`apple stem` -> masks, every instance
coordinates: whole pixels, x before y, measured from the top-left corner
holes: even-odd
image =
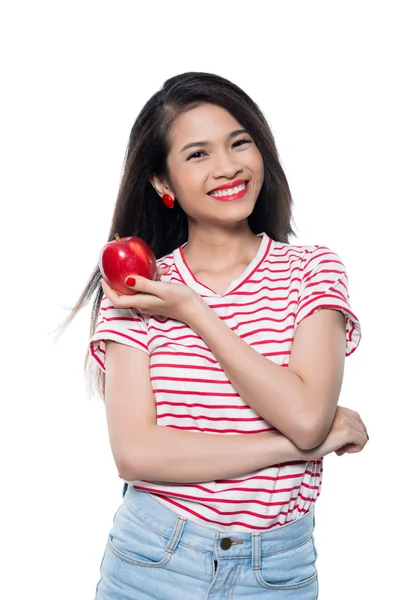
[[[117,242],[120,242],[121,239],[118,233],[117,233],[113,236],[116,238]]]

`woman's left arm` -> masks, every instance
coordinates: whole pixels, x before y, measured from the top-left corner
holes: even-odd
[[[188,324],[206,343],[223,369],[235,389],[246,403],[266,421],[287,436],[301,449],[310,449],[320,444],[328,434],[334,418],[343,378],[346,349],[346,337],[343,313],[337,310],[321,309],[303,320],[298,324],[293,340],[288,368],[284,368],[261,355],[235,333],[203,302],[193,314]]]

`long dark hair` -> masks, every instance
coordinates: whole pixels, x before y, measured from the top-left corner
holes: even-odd
[[[189,72],[169,78],[159,91],[152,96],[142,109],[132,128],[124,160],[123,172],[107,241],[112,241],[116,233],[121,237],[134,235],[142,238],[150,244],[157,258],[161,258],[188,240],[188,220],[177,199],[173,211],[164,206],[149,180],[153,173],[169,182],[169,176],[166,161],[170,147],[169,133],[174,122],[184,112],[201,104],[210,103],[221,106],[229,112],[252,137],[263,158],[264,166],[264,181],[253,211],[247,220],[254,235],[264,232],[273,240],[288,243],[290,235],[295,235],[292,225],[292,200],[288,183],[279,159],[273,135],[265,118],[257,104],[237,85],[218,75],[199,72]],[[90,337],[94,334],[103,293],[100,283],[101,274],[97,264],[90,279],[76,304],[59,329],[61,333],[95,293],[91,315]],[[90,383],[95,382],[95,389],[104,400],[104,374],[96,364],[92,373],[90,355],[89,349],[85,356],[84,369]]]

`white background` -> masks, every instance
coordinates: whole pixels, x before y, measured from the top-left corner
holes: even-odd
[[[103,403],[87,394],[83,376],[83,362],[89,334],[89,306],[83,310],[57,342],[51,334],[77,301],[96,264],[101,247],[106,243],[130,129],[142,106],[168,77],[189,70],[215,72],[239,84],[260,106],[271,125],[294,198],[297,234],[292,243],[323,243],[339,253],[348,270],[352,307],[362,323],[363,338],[357,352],[348,358],[340,404],[359,411],[368,428],[371,440],[362,454],[326,457],[322,493],[317,503],[316,532],[321,600],[394,598],[398,569],[398,452],[397,448],[399,304],[395,207],[399,200],[398,169],[399,158],[398,21],[395,17],[396,2],[270,2],[264,1],[139,2],[16,2],[1,11],[1,296],[1,519],[2,555],[0,595],[8,600],[36,597],[42,600],[92,600],[99,577],[99,567],[115,511],[122,501],[122,484],[112,459]]]

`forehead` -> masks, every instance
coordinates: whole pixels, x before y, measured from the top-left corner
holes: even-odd
[[[242,127],[240,123],[226,110],[219,106],[211,104],[204,104],[190,109],[178,117],[171,130],[171,143],[172,149],[180,148],[187,143],[198,141],[210,141],[225,137],[231,132]]]

